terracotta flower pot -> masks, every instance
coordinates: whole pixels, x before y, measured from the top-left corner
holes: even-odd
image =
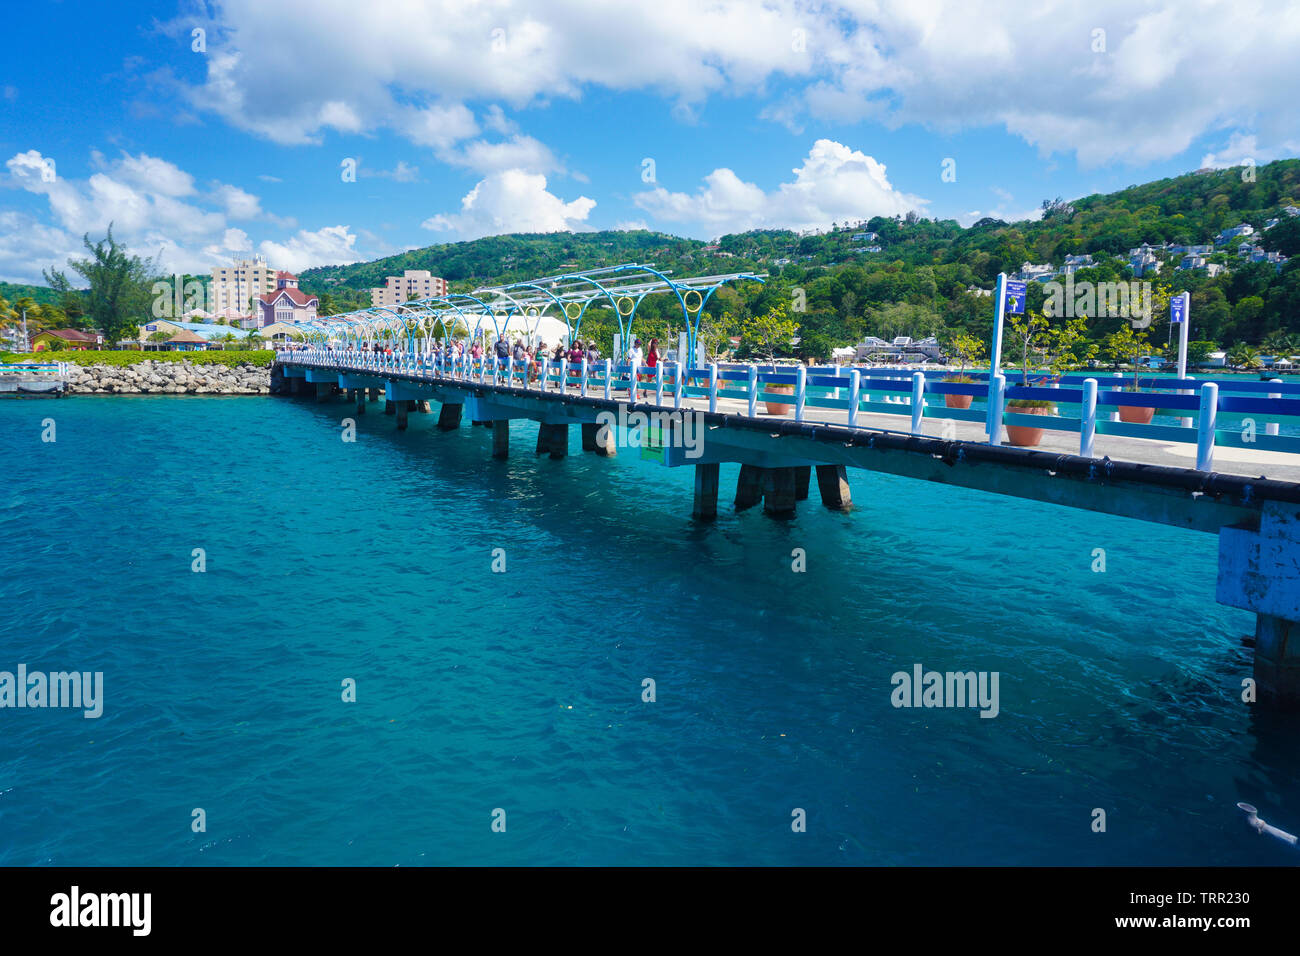
[[[784,415],[788,414],[792,411],[793,406],[789,404],[780,403],[769,401],[765,401],[766,410],[769,415]],[[772,385],[765,385],[763,390],[767,392],[794,395],[794,385]]]
[[[1041,441],[1044,429],[1018,425],[1005,424],[1008,437],[1008,444],[1020,447],[1033,447],[1038,445]],[[1004,410],[1009,413],[1018,414],[1050,416],[1056,414],[1056,407],[1009,407]]]
[[[1131,406],[1119,405],[1118,409],[1120,420],[1127,423],[1150,424],[1154,416],[1155,407]]]
[[[945,394],[945,404],[947,408],[964,409],[969,409],[972,402],[973,396],[969,395]]]

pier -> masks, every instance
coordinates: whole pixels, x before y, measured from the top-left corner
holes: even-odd
[[[67,366],[60,362],[51,362],[45,363],[30,362],[0,365],[0,395],[40,395],[52,397],[62,397],[67,389]]]
[[[1269,382],[1168,379],[1143,382],[1148,392],[1124,392],[1118,379],[1069,375],[1047,384],[1010,384],[1002,374],[957,384],[919,371],[904,375],[877,370],[660,362],[653,370],[608,358],[596,364],[541,361],[534,377],[512,361],[454,359],[436,349],[459,329],[475,336],[483,326],[500,335],[514,317],[542,317],[549,303],[514,286],[509,292],[478,290],[478,310],[440,299],[409,304],[409,311],[377,310],[332,318],[309,330],[310,348],[277,353],[276,369],[290,392],[324,402],[346,401],[360,415],[381,396],[398,429],[409,428],[412,412],[438,405],[437,428],[484,425],[485,456],[510,456],[508,422],[522,418],[538,423],[536,454],[562,459],[580,434],[579,453],[612,455],[630,443],[666,466],[696,469],[691,514],[700,521],[715,517],[726,485],[722,465],[736,466],[733,508],[758,508],[776,518],[794,513],[815,491],[819,506],[847,511],[852,505],[846,470],[856,468],[1159,523],[1217,535],[1219,563],[1216,600],[1256,614],[1254,677],[1259,704],[1279,709],[1300,710],[1300,438],[1280,434],[1280,426],[1300,422],[1300,386]],[[648,292],[678,293],[690,333],[683,335],[678,354],[696,357],[694,333],[700,307],[661,275]],[[1179,418],[1180,424],[1135,424],[1118,420],[1121,407],[1146,406]],[[1006,424],[1045,429],[1040,447],[1007,445]],[[1005,408],[1015,398],[1052,401],[1055,415],[1027,415]],[[623,337],[632,335],[632,315],[613,295]],[[743,276],[690,279],[706,291]],[[948,407],[945,395],[969,396],[982,407]],[[538,285],[573,290],[572,277],[553,277]],[[576,318],[569,299],[556,295],[561,314]],[[582,290],[582,312],[596,297]]]

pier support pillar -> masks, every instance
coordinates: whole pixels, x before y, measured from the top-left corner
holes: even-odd
[[[1253,674],[1258,705],[1271,710],[1300,711],[1300,505],[1270,500],[1262,507],[1257,528],[1249,524],[1221,527],[1219,534],[1219,563],[1216,596],[1219,602],[1256,613],[1255,655]]]
[[[509,450],[509,420],[498,420],[491,423],[492,439],[492,458],[497,459],[507,459]]]
[[[1256,684],[1257,700],[1273,709],[1293,712],[1300,711],[1300,622],[1261,613],[1256,615],[1255,653],[1253,674]]]
[[[597,434],[601,426],[597,423],[581,423],[581,447],[584,452],[597,450]]]
[[[742,464],[737,482],[737,486],[734,504],[737,511],[744,510],[758,504],[763,498],[763,477],[764,469],[758,466]]]
[[[431,413],[431,408],[429,400],[415,400],[413,404],[413,410],[420,413]]]
[[[396,403],[392,400],[385,399],[384,415],[394,415],[396,412]]]
[[[441,407],[437,427],[441,430],[457,430],[461,421],[464,405],[459,403],[444,403]]]
[[[334,383],[328,382],[314,382],[315,394],[315,399],[317,403],[323,403],[327,402],[332,398],[334,387]]]
[[[358,416],[366,414],[366,389],[356,390],[355,413]]]
[[[796,496],[797,500],[805,500],[808,498],[812,466],[798,466],[794,468],[796,485]]]
[[[709,521],[717,516],[717,503],[720,480],[720,465],[716,463],[711,464],[699,464],[695,466],[694,496],[692,518]]]
[[[396,405],[397,430],[405,430],[408,426],[408,416],[414,402],[410,400],[397,400]]]
[[[852,504],[850,491],[846,475],[845,465],[825,464],[816,466],[817,479],[822,502],[825,507],[834,510],[848,510]]]
[[[764,513],[772,515],[791,515],[796,511],[797,491],[796,467],[780,467],[765,469],[763,486],[764,502]]]
[[[372,402],[378,401],[380,397],[382,389],[378,387],[370,387],[368,390],[368,400]]]
[[[566,456],[568,449],[568,424],[541,424],[539,428],[537,448],[537,455],[549,453],[552,458],[558,459]]]

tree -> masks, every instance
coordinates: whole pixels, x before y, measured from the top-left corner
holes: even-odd
[[[1295,336],[1288,331],[1279,329],[1271,332],[1266,336],[1262,344],[1264,351],[1272,355],[1285,357],[1295,350],[1296,346]]]
[[[152,297],[152,286],[157,276],[153,260],[131,255],[113,238],[111,223],[105,238],[92,244],[88,235],[83,236],[83,242],[91,257],[84,259],[69,259],[69,267],[87,281],[89,288],[86,298],[86,314],[92,324],[103,333],[105,342],[112,346],[120,340],[138,335],[138,319],[147,314]]]
[[[1007,329],[1016,342],[1020,343],[1022,356],[1022,385],[1028,385],[1028,371],[1030,354],[1043,352],[1042,342],[1046,337],[1050,326],[1048,320],[1042,313],[1030,310],[1022,314],[1013,314],[1006,317]]]
[[[1129,324],[1125,324],[1104,339],[1102,346],[1103,353],[1117,366],[1121,363],[1133,364],[1134,378],[1132,390],[1138,391],[1139,361],[1143,355],[1157,355],[1164,351],[1161,347],[1151,344],[1146,329],[1136,330]]]
[[[1263,367],[1260,359],[1258,350],[1253,346],[1245,342],[1241,342],[1231,348],[1227,354],[1227,361],[1230,366],[1243,369],[1255,369]]]
[[[967,367],[985,356],[985,346],[983,341],[964,331],[959,331],[949,335],[946,344],[948,348],[960,361],[960,369],[963,374]]]
[[[1189,342],[1187,353],[1189,365],[1199,365],[1204,363],[1211,353],[1218,350],[1218,344],[1212,341],[1198,340]]]
[[[1263,243],[1268,250],[1279,252],[1289,257],[1300,255],[1300,217],[1288,217],[1263,233]]]
[[[798,330],[794,321],[789,318],[787,304],[781,303],[763,314],[749,317],[742,324],[742,336],[747,347],[752,351],[767,359],[769,363],[774,362],[778,351],[789,347]]]
[[[85,305],[80,293],[72,288],[65,274],[59,270],[52,269],[48,271],[43,270],[43,276],[48,286],[59,295],[59,305],[64,315],[64,323],[67,327],[83,331],[86,326]]]

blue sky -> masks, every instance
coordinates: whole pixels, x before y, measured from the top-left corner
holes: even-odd
[[[209,4],[55,3],[34,0],[6,10],[9,43],[0,81],[0,280],[31,281],[78,250],[82,233],[101,234],[108,223],[138,254],[160,255],[165,268],[200,272],[256,251],[287,269],[370,259],[415,247],[503,232],[646,227],[701,238],[757,227],[809,228],[907,211],[960,220],[1031,217],[1044,197],[1075,197],[1193,170],[1300,155],[1295,104],[1300,11],[1298,7],[1212,0],[1075,3],[663,0],[651,4],[562,0],[531,2],[230,0]]]

